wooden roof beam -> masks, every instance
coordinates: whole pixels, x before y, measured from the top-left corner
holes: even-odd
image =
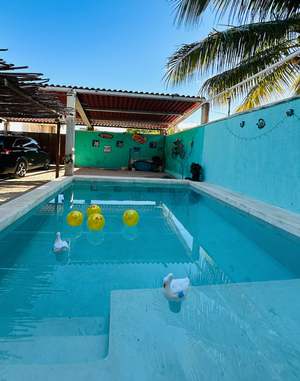
[[[33,103],[34,103],[40,107],[45,109],[52,113],[53,114],[59,115],[60,114],[56,111],[50,108],[41,102],[38,101],[33,98],[18,87],[17,87],[11,83],[5,78],[0,76],[0,85],[4,86],[9,88],[15,92]]]
[[[85,111],[98,112],[105,112],[124,113],[133,114],[152,115],[158,115],[177,116],[181,116],[184,114],[182,113],[167,112],[159,111],[153,111],[133,110],[124,109],[104,108],[95,108],[87,107],[86,106]]]
[[[80,115],[80,116],[86,125],[88,129],[89,130],[94,130],[93,126],[91,125],[90,121],[85,112],[77,95],[76,98],[76,109]]]

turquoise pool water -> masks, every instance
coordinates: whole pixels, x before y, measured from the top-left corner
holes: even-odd
[[[36,365],[88,363],[105,359],[109,352],[109,331],[111,292],[117,290],[158,290],[162,285],[162,279],[171,271],[175,278],[189,277],[191,288],[240,284],[251,285],[265,282],[290,281],[300,279],[300,243],[299,239],[253,218],[209,197],[183,186],[164,187],[156,185],[148,185],[84,183],[79,182],[68,187],[39,208],[0,234],[1,253],[0,260],[0,308],[1,314],[0,365]],[[101,232],[93,232],[86,226],[88,206],[95,203],[100,205],[106,222]],[[61,233],[61,238],[69,243],[70,251],[64,254],[54,254],[52,248],[57,231]],[[85,216],[83,224],[77,228],[70,227],[66,221],[68,213],[74,210],[80,210]],[[139,214],[139,224],[131,228],[124,225],[122,215],[128,209],[135,209]],[[218,324],[222,325],[222,318]]]

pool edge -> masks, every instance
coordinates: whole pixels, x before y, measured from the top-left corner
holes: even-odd
[[[226,203],[274,226],[300,238],[300,215],[291,212],[281,208],[256,200],[248,197],[208,183],[197,183],[189,181],[190,186],[194,188]]]
[[[19,197],[10,201],[4,205],[0,206],[0,232],[30,211],[53,194],[67,185],[72,182],[73,178],[71,177],[59,177]]]

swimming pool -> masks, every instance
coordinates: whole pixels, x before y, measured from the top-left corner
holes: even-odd
[[[277,379],[297,379],[300,333],[298,319],[300,261],[300,239],[241,212],[188,186],[179,185],[76,182],[67,186],[0,234],[1,242],[1,353],[0,362],[6,379],[61,379],[148,380],[190,380],[223,378],[228,380]],[[170,271],[177,278],[189,277],[192,287],[179,315],[172,313],[161,293],[162,280]],[[71,228],[65,220],[71,210],[78,210],[85,214],[90,204],[100,204],[106,223],[100,232],[90,232],[85,222],[78,228]],[[70,252],[55,255],[52,251],[56,231],[70,244]],[[133,208],[139,213],[140,219],[137,227],[129,228],[124,225],[122,218],[124,211]]]

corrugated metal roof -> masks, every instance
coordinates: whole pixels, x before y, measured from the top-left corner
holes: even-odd
[[[187,114],[198,108],[205,98],[182,96],[178,94],[168,94],[150,93],[94,88],[87,88],[72,86],[49,85],[43,88],[45,91],[50,92],[60,93],[59,99],[62,103],[67,104],[67,93],[72,90],[76,92],[77,97],[83,109],[86,116],[92,126],[119,127],[144,129],[159,130],[164,130],[170,128],[173,124],[178,122]],[[77,109],[76,120],[76,124],[84,124],[81,115]]]
[[[117,93],[121,94],[136,95],[149,95],[158,96],[173,97],[171,98],[178,97],[188,100],[191,99],[203,100],[205,98],[201,98],[193,96],[189,96],[179,95],[178,93],[172,94],[142,92],[135,91],[120,90],[102,89],[98,88],[80,87],[75,86],[55,85],[54,84],[48,85],[48,84],[43,87],[48,88],[53,88],[60,89],[68,91],[73,89],[73,90],[77,91],[78,90],[82,90],[85,92],[102,92],[112,93],[113,96]]]
[[[116,90],[112,90],[66,86],[44,86],[42,90],[52,93],[59,94],[59,99],[65,106],[67,103],[67,92],[74,90],[87,118],[92,126],[111,127],[117,127],[152,130],[165,130],[177,123],[189,113],[192,113],[204,102],[205,98],[190,97],[177,94],[168,94],[150,93]],[[12,117],[7,119],[11,121],[35,123],[56,124],[55,119],[46,118]],[[86,125],[77,109],[76,116],[76,125]]]

